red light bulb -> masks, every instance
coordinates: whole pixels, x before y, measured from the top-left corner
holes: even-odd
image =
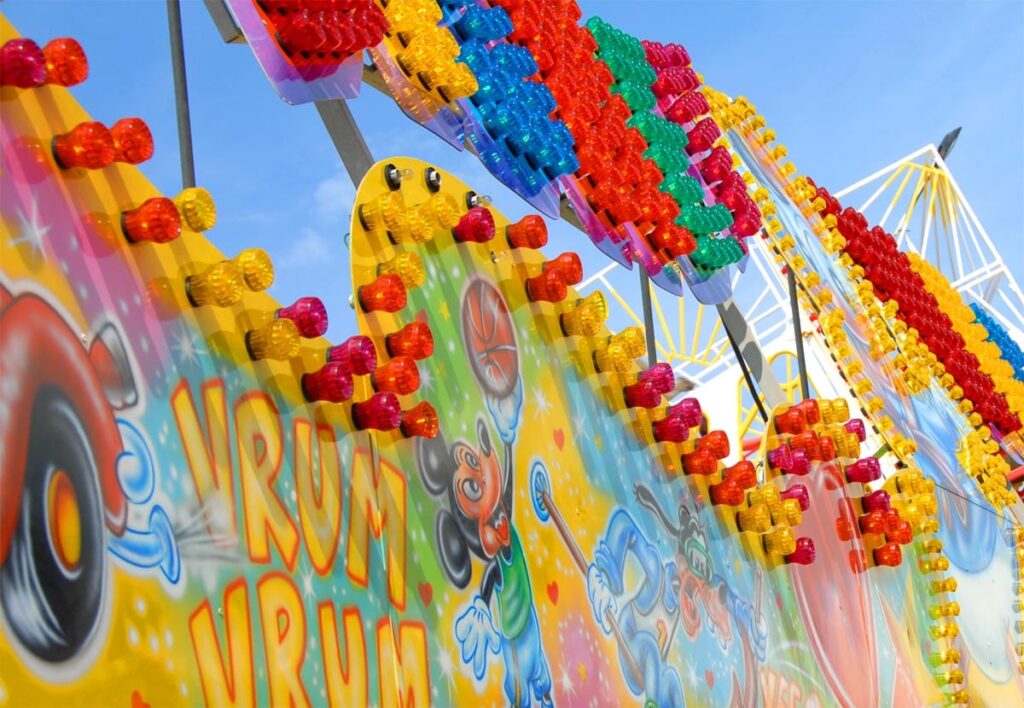
[[[702,418],[702,411],[701,406],[698,400],[694,398],[686,398],[671,406],[669,406],[666,412],[666,416],[681,416],[688,427],[692,428],[700,425]]]
[[[626,405],[630,407],[654,408],[660,404],[662,398],[661,394],[651,382],[645,381],[639,381],[633,384],[623,387],[623,393]]]
[[[528,215],[516,223],[509,225],[506,229],[506,237],[509,244],[512,248],[523,248],[538,249],[547,244],[548,234],[546,223],[543,218],[537,215]]]
[[[564,273],[558,268],[545,270],[539,275],[526,279],[526,289],[528,297],[531,301],[538,301],[559,302],[565,299],[568,291]]]
[[[806,399],[791,407],[800,411],[803,415],[809,425],[817,424],[821,420],[820,409],[816,400],[812,399]]]
[[[302,337],[311,338],[322,336],[326,333],[328,326],[328,317],[326,309],[322,301],[316,297],[302,297],[290,306],[278,309],[275,316],[278,318],[289,319],[293,321]]]
[[[151,158],[154,153],[154,145],[152,135],[146,123],[141,118],[125,118],[116,122],[110,129],[116,152],[116,161],[134,165],[139,164]]]
[[[806,452],[802,450],[792,450],[790,454],[790,467],[786,470],[789,474],[803,476],[810,472],[810,460]]]
[[[742,504],[745,498],[745,491],[734,479],[727,479],[721,482],[709,485],[708,490],[712,504],[718,505],[735,506]]]
[[[375,389],[379,391],[387,391],[402,395],[407,395],[418,389],[420,382],[418,368],[412,357],[400,356],[379,367],[372,373],[372,381]]]
[[[136,242],[147,241],[157,243],[167,243],[179,237],[181,233],[181,226],[180,215],[173,200],[163,197],[157,197],[146,200],[143,204],[136,208],[122,213],[121,222],[123,231],[129,242]]]
[[[808,430],[792,436],[788,441],[790,448],[795,451],[799,450],[805,452],[808,458],[814,460],[821,460],[822,456],[817,433],[811,430]]]
[[[639,374],[639,381],[649,381],[661,394],[669,394],[675,387],[675,380],[674,373],[671,366],[666,363],[659,363],[652,366]]]
[[[554,259],[543,264],[543,270],[558,269],[562,271],[566,285],[574,285],[580,283],[583,278],[583,270],[580,258],[576,253],[571,252],[567,252],[560,255]]]
[[[867,512],[878,511],[888,511],[891,507],[891,501],[889,493],[884,490],[878,490],[865,495],[861,500],[863,509]]]
[[[912,542],[914,533],[911,525],[909,521],[900,518],[891,529],[887,531],[886,536],[887,541],[895,542],[901,545],[905,545]]]
[[[804,565],[808,565],[814,562],[816,556],[814,543],[812,539],[807,537],[799,537],[796,541],[796,550],[792,553],[784,557],[787,563],[792,563]]]
[[[875,458],[871,457],[858,460],[846,466],[845,470],[845,474],[847,481],[852,482],[866,483],[877,480],[881,477],[881,469],[879,461]]]
[[[13,86],[20,88],[33,88],[43,85],[46,80],[46,61],[43,52],[33,40],[24,38],[8,40],[0,49],[0,85]]]
[[[368,337],[361,335],[354,335],[341,344],[327,349],[327,361],[340,363],[354,375],[365,375],[370,374],[377,368],[377,353],[373,341]]]
[[[866,438],[866,428],[863,419],[849,419],[844,425],[845,430],[850,433],[852,433],[857,436],[859,442],[864,442]]]
[[[439,421],[434,407],[428,402],[424,401],[401,414],[401,431],[404,437],[422,437],[431,439],[436,438],[439,432]]]
[[[894,542],[889,542],[880,547],[873,550],[873,558],[876,565],[894,567],[898,567],[902,561],[902,553],[898,544]]]
[[[59,38],[51,41],[42,50],[45,58],[46,70],[46,83],[68,87],[83,83],[88,75],[89,68],[87,58],[80,44],[72,38]]]
[[[721,430],[714,430],[699,438],[696,442],[697,448],[706,451],[717,459],[723,459],[728,456],[730,450],[730,446],[727,434]]]
[[[867,534],[884,534],[888,528],[886,512],[882,511],[872,511],[859,517],[858,521],[859,527],[861,532]]]
[[[493,215],[486,207],[474,207],[467,212],[452,230],[453,235],[457,242],[470,242],[483,243],[492,239],[495,234],[495,224]]]
[[[667,442],[680,443],[686,440],[689,434],[689,430],[684,421],[680,416],[668,416],[660,420],[653,422],[652,429],[655,440],[662,442]]]
[[[767,451],[767,460],[770,466],[776,469],[787,471],[793,466],[792,452],[788,446],[784,444],[776,448]]]
[[[718,464],[717,460],[706,450],[699,449],[691,453],[685,454],[681,457],[684,469],[687,474],[696,474],[706,476],[714,474],[717,470]]]
[[[724,470],[724,477],[735,482],[743,489],[751,489],[757,485],[756,467],[750,461],[742,460]]]
[[[810,506],[810,500],[807,488],[801,484],[796,484],[784,490],[779,497],[784,500],[789,499],[796,499],[802,511],[807,511]]]
[[[373,429],[384,431],[393,429],[399,426],[401,422],[401,410],[398,398],[394,393],[388,392],[375,393],[369,400],[352,403],[352,415],[353,423],[358,430]]]
[[[55,137],[53,141],[53,152],[58,165],[65,169],[75,168],[100,169],[112,164],[117,153],[110,131],[101,123],[93,121],[80,123],[69,132]]]
[[[392,357],[403,356],[409,356],[416,360],[422,360],[432,355],[434,347],[434,341],[429,325],[419,322],[414,322],[407,325],[397,332],[387,335],[385,341],[387,353]]]
[[[775,418],[775,426],[777,431],[784,434],[797,435],[802,433],[806,430],[807,422],[802,412],[795,407],[791,407]]]
[[[399,275],[393,274],[385,274],[379,276],[373,283],[362,286],[358,289],[358,297],[360,304],[365,312],[383,311],[393,313],[405,307],[407,300],[406,289]]]
[[[344,364],[336,362],[328,363],[316,372],[302,375],[301,384],[303,393],[309,401],[322,401],[336,403],[340,403],[352,398],[354,386],[351,374]]]

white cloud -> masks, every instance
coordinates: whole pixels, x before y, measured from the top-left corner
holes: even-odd
[[[277,264],[283,269],[323,265],[335,258],[341,244],[339,237],[338,242],[333,243],[318,232],[310,228],[304,228],[282,257],[276,260]]]
[[[315,216],[321,222],[336,228],[344,226],[344,231],[348,231],[348,221],[350,216],[355,195],[355,188],[347,174],[340,172],[318,183],[313,194]]]

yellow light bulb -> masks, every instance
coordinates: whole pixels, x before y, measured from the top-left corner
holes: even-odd
[[[360,204],[359,213],[362,224],[370,231],[386,230],[391,231],[400,230],[406,225],[406,207],[401,191],[396,190],[384,194],[378,197],[372,202]]]
[[[202,273],[190,276],[186,280],[186,292],[189,300],[194,306],[213,305],[224,307],[229,307],[241,301],[245,285],[243,274],[236,264],[230,261],[223,261],[208,268]]]
[[[962,684],[964,681],[964,676],[961,670],[955,669],[948,672],[944,672],[936,675],[936,680],[939,685]]]
[[[249,331],[246,336],[246,345],[252,359],[256,360],[271,359],[285,361],[298,355],[300,347],[300,337],[296,324],[290,319],[282,318],[272,320],[263,327]]]
[[[791,527],[799,525],[802,520],[802,512],[798,500],[794,499],[786,499],[774,508],[770,507],[773,524]]]
[[[940,539],[934,538],[923,542],[921,547],[923,553],[939,553],[943,550],[943,545]]]
[[[940,652],[932,652],[929,656],[929,661],[933,667],[937,667],[948,664],[958,664],[961,660],[961,655],[959,651],[953,648]]]
[[[960,635],[958,626],[954,621],[941,624],[933,625],[929,627],[929,633],[933,639],[937,640],[944,637],[952,639]]]
[[[207,190],[199,187],[192,187],[182,191],[174,200],[184,225],[193,232],[202,232],[208,230],[214,226],[217,218],[215,205],[211,195]]]
[[[274,269],[272,261],[265,250],[257,248],[243,250],[232,260],[241,271],[246,285],[251,291],[262,291],[269,287],[274,281]]]
[[[442,229],[449,230],[457,225],[461,217],[458,200],[452,195],[445,193],[436,193],[429,199],[417,206],[417,210],[421,212],[430,223]]]
[[[397,254],[394,258],[379,265],[378,270],[379,274],[391,274],[398,275],[407,290],[418,288],[425,282],[425,271],[423,262],[418,254],[411,252]]]
[[[930,560],[926,559],[919,559],[919,567],[922,573],[943,572],[947,571],[949,568],[949,560],[943,556],[938,557]]]
[[[771,517],[768,507],[764,504],[758,504],[747,509],[741,510],[737,513],[737,522],[740,529],[745,532],[750,531],[758,533],[763,533],[767,531],[771,528]]]
[[[766,552],[773,555],[788,555],[795,552],[796,548],[796,539],[792,529],[785,527],[774,529],[765,534],[763,538],[764,546]]]
[[[955,617],[960,615],[960,607],[958,603],[952,600],[951,602],[938,605],[934,605],[929,608],[929,613],[932,618],[937,620],[946,617]]]
[[[958,585],[956,579],[951,577],[940,580],[929,582],[929,593],[933,595],[945,593],[954,593],[956,590]]]
[[[565,313],[561,316],[562,329],[567,335],[594,336],[600,332],[608,314],[606,301],[601,291],[595,291],[585,298],[578,301],[576,306],[571,312]]]
[[[779,488],[773,484],[768,484],[764,486],[756,488],[750,491],[749,496],[749,502],[751,506],[763,504],[770,508],[774,506],[780,506],[781,502],[781,494]]]

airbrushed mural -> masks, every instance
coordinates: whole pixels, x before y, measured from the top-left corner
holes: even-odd
[[[694,398],[668,408],[659,388],[651,406],[634,406],[634,396],[647,396],[631,333],[604,330],[603,303],[580,300],[571,287],[579,260],[541,255],[543,220],[511,223],[453,176],[406,157],[375,164],[358,191],[351,230],[352,282],[360,332],[337,346],[294,326],[265,292],[274,272],[266,254],[248,250],[227,260],[200,232],[201,194],[179,194],[184,232],[170,243],[126,239],[126,214],[160,195],[127,160],[96,170],[57,164],[51,141],[90,119],[63,88],[18,89],[1,88],[0,256],[0,494],[0,704],[220,705],[872,705],[937,703],[948,697],[949,670],[964,671],[972,691],[993,706],[1017,703],[1023,689],[1011,638],[1021,539],[980,494],[964,501],[900,468],[888,480],[857,481],[846,470],[869,449],[838,459],[804,454],[802,468],[788,454],[797,430],[858,430],[857,416],[826,400],[774,411],[770,433],[746,463],[726,447]],[[961,607],[971,623],[1005,628],[1006,646],[979,645],[963,619],[964,635],[945,629]],[[939,498],[938,536],[897,511],[932,492]],[[866,496],[887,490],[893,509],[883,529],[867,523]],[[923,436],[957,435],[912,397]],[[932,571],[938,547],[954,561],[961,586]],[[899,535],[902,563],[877,563],[877,550]]]

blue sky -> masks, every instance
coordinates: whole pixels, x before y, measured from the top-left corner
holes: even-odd
[[[1019,281],[1024,275],[1020,228],[1024,217],[1024,2],[673,2],[665,0],[581,1],[584,16],[597,15],[635,36],[684,44],[708,83],[730,94],[747,96],[767,118],[801,172],[836,190],[941,137],[958,124],[965,129],[948,163],[978,215]],[[354,319],[346,303],[351,284],[344,241],[354,190],[312,105],[288,106],[276,96],[247,47],[222,43],[201,1],[182,2],[198,183],[210,189],[218,205],[220,223],[207,234],[228,255],[253,245],[267,249],[277,266],[277,280],[271,292],[283,302],[311,293],[325,299],[331,316],[330,337],[336,341],[354,332]],[[116,1],[112,0],[7,0],[0,9],[21,33],[42,43],[57,36],[73,36],[83,44],[91,62],[91,77],[73,93],[96,119],[109,123],[128,115],[144,117],[154,133],[158,151],[142,170],[164,192],[172,196],[181,188],[165,3],[157,0]],[[376,158],[405,154],[431,161],[493,196],[497,207],[512,218],[531,212],[526,204],[491,178],[471,155],[460,154],[408,120],[389,99],[366,87],[351,107]],[[584,255],[587,272],[604,264],[576,231],[554,226],[550,253],[573,249]]]

